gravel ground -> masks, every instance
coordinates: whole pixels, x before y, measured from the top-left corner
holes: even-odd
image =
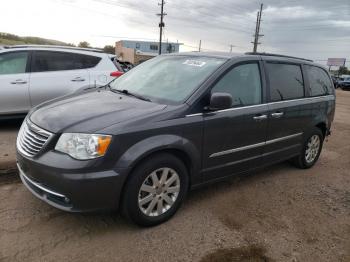
[[[0,126],[0,189],[0,261],[198,261],[205,262],[221,261],[350,261],[350,92],[343,91],[337,91],[337,110],[332,135],[326,143],[318,163],[312,169],[306,170],[297,169],[287,163],[282,163],[246,176],[241,176],[191,192],[186,202],[173,219],[162,225],[152,228],[140,228],[126,222],[116,214],[72,214],[63,212],[51,207],[32,196],[20,182],[14,167],[14,149],[15,137],[20,121],[2,122]]]

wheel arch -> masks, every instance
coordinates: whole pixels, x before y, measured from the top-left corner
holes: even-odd
[[[175,135],[160,135],[151,137],[141,141],[130,147],[120,158],[117,162],[116,167],[126,167],[128,170],[128,176],[132,173],[135,168],[142,162],[148,159],[157,154],[164,153],[168,153],[173,155],[180,159],[184,164],[189,174],[189,179],[190,185],[196,180],[199,172],[200,166],[200,152],[194,144],[188,140],[179,136]]]
[[[327,134],[327,129],[328,131],[327,126],[328,125],[324,122],[320,122],[314,126],[318,128],[322,131],[323,137],[324,138],[325,138]]]

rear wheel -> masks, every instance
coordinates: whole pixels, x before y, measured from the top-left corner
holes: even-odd
[[[122,202],[122,209],[123,215],[130,219],[137,224],[144,226],[152,226],[164,222],[173,216],[183,201],[188,189],[188,173],[186,168],[182,161],[170,154],[166,153],[162,153],[153,156],[144,161],[136,167],[126,185]]]
[[[321,152],[323,144],[324,137],[322,131],[318,128],[314,127],[307,135],[303,145],[302,151],[300,155],[293,159],[294,164],[298,167],[304,169],[312,167],[317,161]]]

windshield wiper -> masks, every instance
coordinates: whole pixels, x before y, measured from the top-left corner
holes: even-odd
[[[153,102],[150,99],[143,96],[135,93],[131,93],[129,90],[123,89],[124,90],[115,89],[111,88],[110,90],[113,92],[116,92],[124,94],[130,96],[137,98],[144,101]]]
[[[107,85],[99,86],[91,86],[84,89],[82,90],[86,91],[84,90],[99,89],[105,88],[106,90],[107,88],[111,89],[111,87],[109,83]]]

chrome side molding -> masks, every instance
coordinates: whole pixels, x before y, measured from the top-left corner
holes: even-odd
[[[216,157],[233,153],[250,149],[263,146],[282,141],[296,137],[303,135],[303,133],[297,133],[291,135],[278,138],[255,144],[245,146],[227,150],[214,153],[209,156],[210,158],[215,157]]]

